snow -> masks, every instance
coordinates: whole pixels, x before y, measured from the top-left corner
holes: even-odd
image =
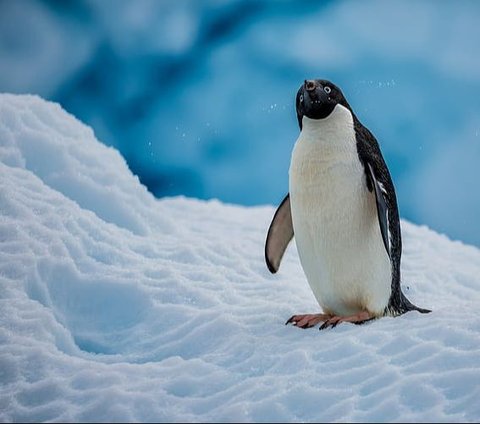
[[[130,171],[119,153],[97,141],[92,130],[54,104],[33,96],[3,95],[0,101],[0,421],[330,421],[480,421],[480,393],[480,250],[403,220],[404,252],[402,267],[405,291],[414,304],[433,309],[432,314],[409,313],[397,318],[384,318],[362,326],[344,325],[322,332],[283,325],[292,314],[319,310],[303,274],[294,245],[289,246],[278,275],[270,275],[263,261],[263,244],[274,206],[244,207],[180,197],[156,200]]]

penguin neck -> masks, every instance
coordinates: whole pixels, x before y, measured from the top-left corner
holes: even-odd
[[[302,119],[302,129],[297,143],[302,144],[306,147],[311,146],[307,149],[324,155],[329,157],[331,153],[336,156],[342,152],[347,153],[349,156],[357,152],[354,124],[354,118],[349,109],[339,104],[337,104],[331,114],[327,117],[323,119],[311,119],[305,116]]]
[[[349,109],[339,104],[337,104],[331,114],[322,119],[313,119],[303,116],[302,121],[302,130],[300,136],[303,139],[307,142],[319,143],[324,141],[328,142],[333,139],[342,138],[350,138],[352,133],[354,135],[354,119]]]

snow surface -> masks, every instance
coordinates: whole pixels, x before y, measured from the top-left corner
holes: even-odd
[[[249,208],[183,198],[155,200],[132,174],[117,151],[98,142],[91,130],[54,104],[32,96],[0,95],[0,421],[480,421],[480,250],[403,221],[404,249],[403,264],[404,290],[416,305],[434,309],[431,315],[412,313],[396,318],[386,318],[361,326],[344,324],[330,331],[302,330],[283,324],[290,314],[319,310],[300,267],[294,244],[288,249],[278,275],[270,275],[263,261],[263,242],[274,208],[270,206]]]

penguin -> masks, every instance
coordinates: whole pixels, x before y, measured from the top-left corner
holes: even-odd
[[[292,152],[289,174],[289,191],[276,211],[268,231],[265,246],[265,258],[268,269],[274,274],[278,271],[284,252],[294,236],[301,264],[311,289],[323,312],[314,314],[294,315],[285,322],[301,328],[311,328],[320,323],[321,330],[346,322],[360,324],[385,316],[399,316],[409,311],[430,312],[411,303],[402,292],[400,270],[402,247],[400,222],[395,190],[392,179],[375,137],[359,120],[340,89],[329,80],[305,80],[296,94],[296,111],[300,132]]]

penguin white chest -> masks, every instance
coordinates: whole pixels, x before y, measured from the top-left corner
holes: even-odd
[[[326,119],[314,120],[304,117],[302,123],[303,128],[293,150],[289,175],[289,186],[292,218],[296,243],[301,263],[312,291],[325,312],[340,315],[348,315],[366,311],[378,316],[382,315],[388,303],[391,291],[391,270],[390,261],[383,244],[377,213],[374,193],[368,191],[364,169],[358,157],[352,114],[345,107],[338,105]]]

